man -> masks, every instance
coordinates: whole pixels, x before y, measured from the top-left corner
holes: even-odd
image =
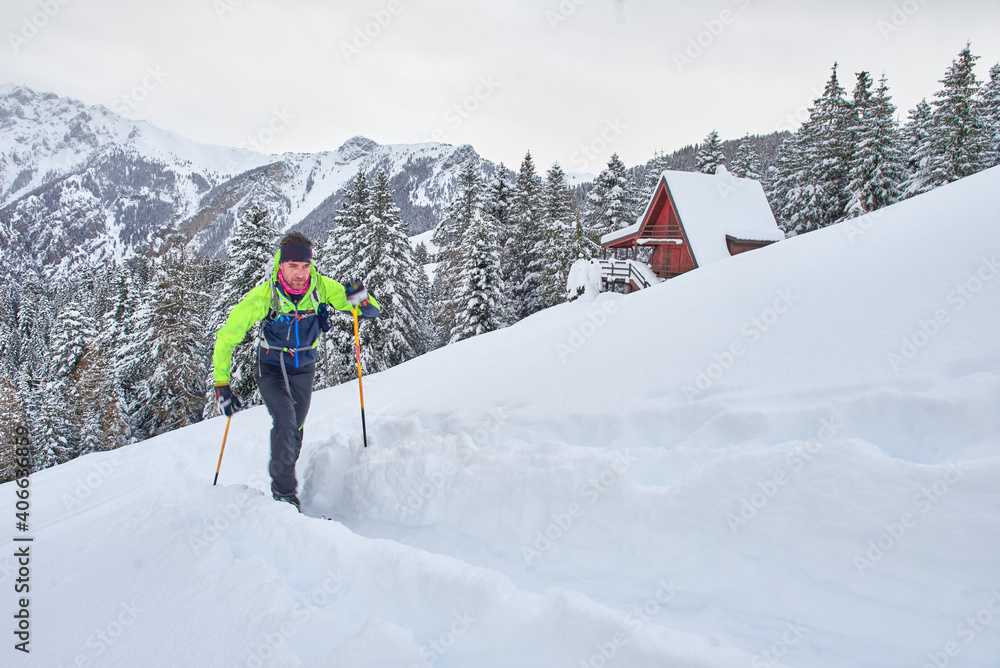
[[[232,309],[225,324],[217,333],[213,357],[216,398],[221,413],[229,417],[242,405],[229,386],[232,352],[255,323],[263,320],[254,375],[262,397],[272,418],[270,474],[273,499],[290,503],[299,509],[295,465],[302,446],[304,421],[310,404],[319,333],[329,328],[326,306],[349,312],[356,308],[360,318],[371,318],[379,316],[380,308],[375,298],[369,295],[360,280],[349,282],[347,287],[318,273],[312,262],[312,244],[306,236],[298,232],[291,232],[282,237],[270,280],[255,287]]]

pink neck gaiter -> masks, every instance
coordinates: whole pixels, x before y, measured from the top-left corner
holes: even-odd
[[[288,283],[284,279],[280,268],[279,266],[278,277],[279,281],[283,288],[288,294],[301,295],[308,291],[311,281],[311,275],[301,290],[296,291],[291,288]]]

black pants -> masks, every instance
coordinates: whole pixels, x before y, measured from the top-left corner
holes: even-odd
[[[272,493],[287,496],[296,493],[297,483],[295,475],[295,465],[300,452],[303,438],[303,428],[310,403],[315,372],[315,363],[299,369],[286,367],[291,396],[286,389],[281,368],[277,365],[262,362],[254,366],[254,375],[262,397],[272,418],[270,474],[272,479]]]

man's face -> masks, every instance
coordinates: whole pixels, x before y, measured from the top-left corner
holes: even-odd
[[[288,261],[280,263],[281,272],[285,281],[293,290],[298,291],[302,290],[305,286],[310,274],[310,262],[298,262]]]

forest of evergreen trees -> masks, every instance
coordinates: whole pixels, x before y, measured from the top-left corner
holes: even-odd
[[[10,444],[16,426],[27,425],[37,453],[36,471],[93,451],[109,450],[191,424],[216,413],[210,393],[213,336],[239,298],[270,275],[278,237],[265,201],[245,209],[228,243],[226,261],[194,256],[182,249],[77,272],[71,280],[48,283],[29,270],[16,271],[0,293],[0,438]],[[513,179],[502,164],[485,183],[478,165],[467,161],[461,173],[459,190],[434,232],[434,255],[423,245],[412,248],[385,172],[358,173],[338,214],[329,223],[326,239],[315,239],[317,268],[338,281],[361,278],[383,305],[382,317],[361,326],[364,373],[378,372],[435,348],[507,326],[541,309],[567,301],[566,280],[571,262],[599,255],[599,236],[631,224],[642,210],[662,169],[677,168],[680,157],[659,155],[630,171],[615,154],[581,199],[557,162],[541,177],[529,151]],[[849,98],[834,66],[823,93],[798,131],[784,138],[771,164],[763,164],[754,147],[758,138],[744,137],[729,161],[716,131],[681,157],[701,172],[714,173],[723,164],[734,175],[762,181],[779,225],[790,235],[804,233],[864,214],[1000,163],[1000,64],[992,66],[985,84],[973,72],[977,58],[967,45],[945,71],[941,90],[917,104],[901,125],[884,74],[876,84],[868,72],[859,72]],[[353,378],[353,328],[346,315],[324,337],[317,374],[317,389]],[[251,333],[234,354],[232,388],[248,404],[260,403],[249,369],[255,354]],[[11,478],[11,462],[0,455],[0,482]],[[433,278],[423,267],[436,262]]]

